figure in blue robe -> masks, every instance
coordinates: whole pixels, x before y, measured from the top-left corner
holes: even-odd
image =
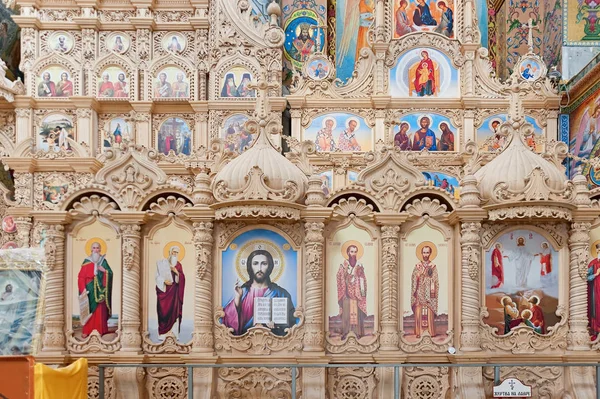
[[[431,14],[429,6],[425,2],[425,0],[419,0],[415,10],[413,14],[413,23],[418,26],[436,26],[437,23]]]

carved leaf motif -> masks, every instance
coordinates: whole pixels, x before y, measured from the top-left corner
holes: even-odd
[[[114,210],[118,209],[117,204],[113,202],[107,197],[101,197],[97,195],[93,195],[89,197],[84,197],[79,201],[73,204],[73,208],[69,211],[74,215],[108,215]]]
[[[447,212],[447,208],[445,204],[441,204],[438,199],[431,200],[429,197],[425,197],[421,199],[417,199],[410,204],[405,207],[406,211],[412,215],[419,217],[427,213],[430,217],[434,217],[442,215]]]
[[[149,213],[152,215],[154,214],[166,216],[171,214],[174,215],[180,215],[184,207],[189,207],[192,205],[185,201],[185,199],[172,196],[165,197],[167,198],[161,197],[155,202],[150,205]]]
[[[367,216],[373,213],[373,209],[372,205],[366,203],[365,199],[358,199],[354,197],[347,198],[349,199],[344,198],[340,199],[337,204],[333,205],[333,210],[335,214],[345,217],[352,215],[359,218]]]

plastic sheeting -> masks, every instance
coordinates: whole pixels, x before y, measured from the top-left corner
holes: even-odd
[[[39,363],[35,365],[35,378],[34,387],[35,399],[87,399],[87,393],[88,365],[87,359],[81,358],[67,367],[56,369],[51,368],[43,364]]]
[[[43,280],[43,266],[44,254],[41,249],[23,248],[25,249],[16,249],[0,250],[0,355],[24,355],[36,353],[39,334],[42,322],[41,315],[43,303],[42,296],[44,291]]]

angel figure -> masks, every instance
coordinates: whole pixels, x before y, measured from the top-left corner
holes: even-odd
[[[368,30],[374,20],[374,0],[347,0],[346,3],[344,21],[344,27],[337,55],[338,64],[343,64],[346,57],[350,57],[354,60],[353,65],[358,59],[361,48],[368,47],[367,35]]]
[[[575,144],[573,148],[574,155],[583,158],[588,158],[592,152],[594,146],[600,135],[600,97],[590,106],[585,111],[579,122],[579,126],[575,140]]]

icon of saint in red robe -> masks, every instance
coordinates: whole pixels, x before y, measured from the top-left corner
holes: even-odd
[[[530,309],[532,313],[531,319],[529,319],[535,328],[540,334],[546,334],[546,329],[544,316],[542,308],[539,306],[540,302],[540,298],[534,294],[529,300],[530,305]]]
[[[504,283],[504,279],[503,258],[508,258],[508,256],[503,256],[501,251],[503,246],[499,243],[496,243],[491,257],[492,269],[492,284],[491,288],[493,289],[501,287]]]
[[[548,242],[541,243],[542,249],[541,253],[535,254],[535,256],[540,256],[540,266],[541,264],[540,275],[545,276],[551,273],[552,269],[552,264],[551,251]]]
[[[166,334],[172,330],[178,336],[180,332],[183,312],[183,308],[185,285],[185,277],[182,266],[178,259],[180,248],[176,245],[169,248],[169,257],[157,262],[156,283],[158,326],[159,335]],[[172,328],[178,323],[176,329]]]
[[[78,274],[78,287],[79,295],[87,291],[89,304],[90,316],[87,320],[83,320],[82,337],[85,338],[95,330],[102,335],[109,333],[108,324],[108,320],[111,316],[113,272],[105,258],[101,253],[102,249],[100,243],[94,242],[91,246],[91,255],[85,259]]]

